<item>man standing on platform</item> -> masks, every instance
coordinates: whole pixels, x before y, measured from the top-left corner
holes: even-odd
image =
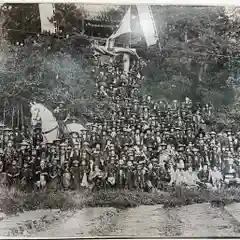
[[[59,105],[56,109],[55,108],[53,112],[56,116],[57,120],[59,124],[59,137],[61,138],[63,136],[64,132],[64,124],[68,119],[69,116],[68,113],[67,109],[64,106],[64,102],[61,101],[59,104]]]

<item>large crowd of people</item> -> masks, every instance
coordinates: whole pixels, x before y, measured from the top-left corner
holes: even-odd
[[[34,127],[33,134],[30,141],[24,136],[24,132],[18,129],[2,128],[2,147],[0,151],[0,183],[9,186],[17,186],[23,189],[49,189],[61,190],[88,188],[97,189],[135,189],[143,191],[164,190],[169,186],[184,185],[191,187],[198,186],[220,188],[224,182],[228,185],[232,182],[236,184],[240,174],[239,162],[240,152],[240,134],[229,130],[219,133],[209,130],[206,122],[211,116],[213,111],[210,105],[200,106],[194,106],[189,98],[181,102],[176,100],[171,102],[152,100],[151,96],[142,97],[139,88],[144,79],[141,75],[141,67],[135,62],[127,75],[112,63],[98,68],[96,84],[98,90],[95,96],[98,100],[100,106],[102,101],[108,102],[108,108],[102,111],[103,118],[95,118],[93,123],[86,124],[86,129],[78,132],[72,132],[67,135],[64,131],[64,123],[61,124],[61,135],[52,143],[45,143],[40,123]],[[55,111],[57,119],[61,122],[65,111],[63,103]]]

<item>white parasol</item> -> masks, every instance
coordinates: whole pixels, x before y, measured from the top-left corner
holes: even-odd
[[[73,132],[82,133],[80,132],[87,129],[82,125],[78,123],[68,123],[70,124],[66,124],[66,128],[67,132]]]

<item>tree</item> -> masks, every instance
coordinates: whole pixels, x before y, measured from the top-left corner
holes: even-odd
[[[74,106],[78,105],[79,112],[84,109],[86,99],[90,98],[94,89],[94,82],[90,75],[84,71],[82,60],[74,58],[69,54],[62,52],[55,53],[48,49],[33,45],[31,46],[25,46],[21,48],[16,48],[12,54],[8,56],[8,59],[0,73],[0,96],[1,108],[3,111],[4,105],[8,113],[11,114],[11,109],[19,104],[24,106],[26,113],[29,112],[29,102],[33,100],[44,103],[48,107],[53,108],[58,101],[63,101],[69,105],[70,109]]]
[[[4,17],[4,21],[3,26],[5,29],[5,33],[10,42],[15,44],[17,42],[23,43],[29,36],[36,38],[41,32],[41,24],[40,19],[39,8],[38,4],[27,4],[3,4],[1,8]],[[50,21],[54,23],[59,30],[61,30],[62,35],[70,34],[74,35],[82,32],[82,20],[88,15],[83,9],[78,7],[74,4],[55,4],[55,10],[53,18]]]
[[[143,92],[152,94],[156,98],[177,99],[181,100],[187,96],[192,99],[194,103],[212,103],[217,109],[234,101],[234,93],[232,84],[229,84],[229,66],[231,62],[228,55],[237,55],[240,49],[236,41],[232,41],[233,28],[224,8],[208,7],[170,7],[154,6],[152,8],[162,48],[161,53],[157,46],[151,48],[141,45],[141,55],[148,62],[145,72],[145,80],[143,88]],[[62,31],[62,35],[54,36],[38,36],[25,33],[16,34],[11,30],[7,33],[8,39],[13,42],[25,42],[25,47],[20,50],[14,50],[11,56],[15,61],[23,63],[16,66],[12,63],[7,64],[7,71],[12,68],[19,69],[14,76],[8,75],[9,83],[20,79],[21,74],[31,82],[41,80],[34,91],[29,90],[30,93],[36,91],[43,98],[54,95],[62,95],[69,92],[58,82],[67,78],[70,73],[67,69],[60,67],[66,57],[75,73],[70,85],[77,81],[75,77],[83,73],[78,73],[76,67],[79,63],[83,67],[83,58],[84,52],[89,50],[88,41],[77,33],[81,33],[82,19],[85,15],[82,10],[71,4],[56,4],[55,21]],[[35,4],[29,4],[23,9],[21,4],[3,4],[5,17],[4,26],[16,29],[20,26],[37,29],[40,34],[38,12]],[[120,5],[117,9],[109,9],[99,14],[97,20],[104,23],[110,19],[121,20],[127,8]],[[56,80],[56,71],[46,70],[46,60],[51,62],[51,69],[62,69],[65,73]],[[49,94],[39,93],[37,89],[50,90]],[[27,18],[19,18],[24,11],[28,11]],[[110,28],[105,31],[113,32],[114,30]],[[87,70],[92,70],[89,64]],[[53,79],[48,81],[42,79]],[[79,90],[80,96],[83,92]],[[65,38],[68,33],[69,37]],[[36,44],[33,40],[37,40]]]
[[[38,4],[4,4],[2,7],[4,18],[3,26],[6,28],[5,34],[9,42],[8,46],[9,50],[5,57],[6,63],[1,67],[0,75],[1,97],[0,110],[6,109],[6,118],[10,119],[13,107],[20,105],[24,106],[25,115],[29,115],[29,101],[34,100],[42,102],[51,108],[58,101],[62,100],[69,104],[70,108],[77,105],[80,113],[86,104],[84,99],[90,98],[91,92],[94,88],[94,83],[90,76],[91,67],[85,68],[85,54],[92,53],[88,47],[89,42],[86,38],[76,33],[82,31],[77,26],[79,18],[82,14],[81,10],[70,4],[56,4],[56,16],[57,22],[62,28],[63,34],[55,36],[44,34],[36,34],[41,32],[39,15],[38,10]],[[59,13],[61,12],[64,19],[60,25],[60,20]],[[23,26],[22,31],[13,31],[12,29],[19,30],[19,26]],[[26,18],[19,16],[23,16],[26,12]],[[31,29],[34,29],[35,33],[32,33]],[[72,28],[70,24],[77,28]]]
[[[232,87],[227,84],[229,73],[229,59],[228,54],[232,52],[232,47],[229,43],[227,34],[229,30],[229,22],[223,8],[204,7],[153,7],[156,22],[162,47],[162,54],[150,55],[150,63],[146,72],[146,88],[150,89],[153,85],[158,88],[165,97],[169,99],[182,99],[187,96],[191,98],[193,102],[212,103],[217,107],[231,103],[234,96]],[[156,97],[160,96],[157,92]]]
[[[40,33],[41,33],[41,26],[39,12],[38,4],[27,4],[23,3],[25,4],[4,4],[1,6],[1,10],[3,14],[4,20],[3,26],[4,30],[4,32],[7,36],[7,38],[11,43],[16,44],[16,42],[23,43],[25,39],[29,37],[30,36],[35,36]]]

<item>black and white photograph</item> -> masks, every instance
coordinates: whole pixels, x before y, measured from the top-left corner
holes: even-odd
[[[130,0],[128,5],[67,2],[61,3],[0,3],[0,237],[32,238],[113,237],[240,237],[240,6],[218,6],[146,4],[131,4]]]

